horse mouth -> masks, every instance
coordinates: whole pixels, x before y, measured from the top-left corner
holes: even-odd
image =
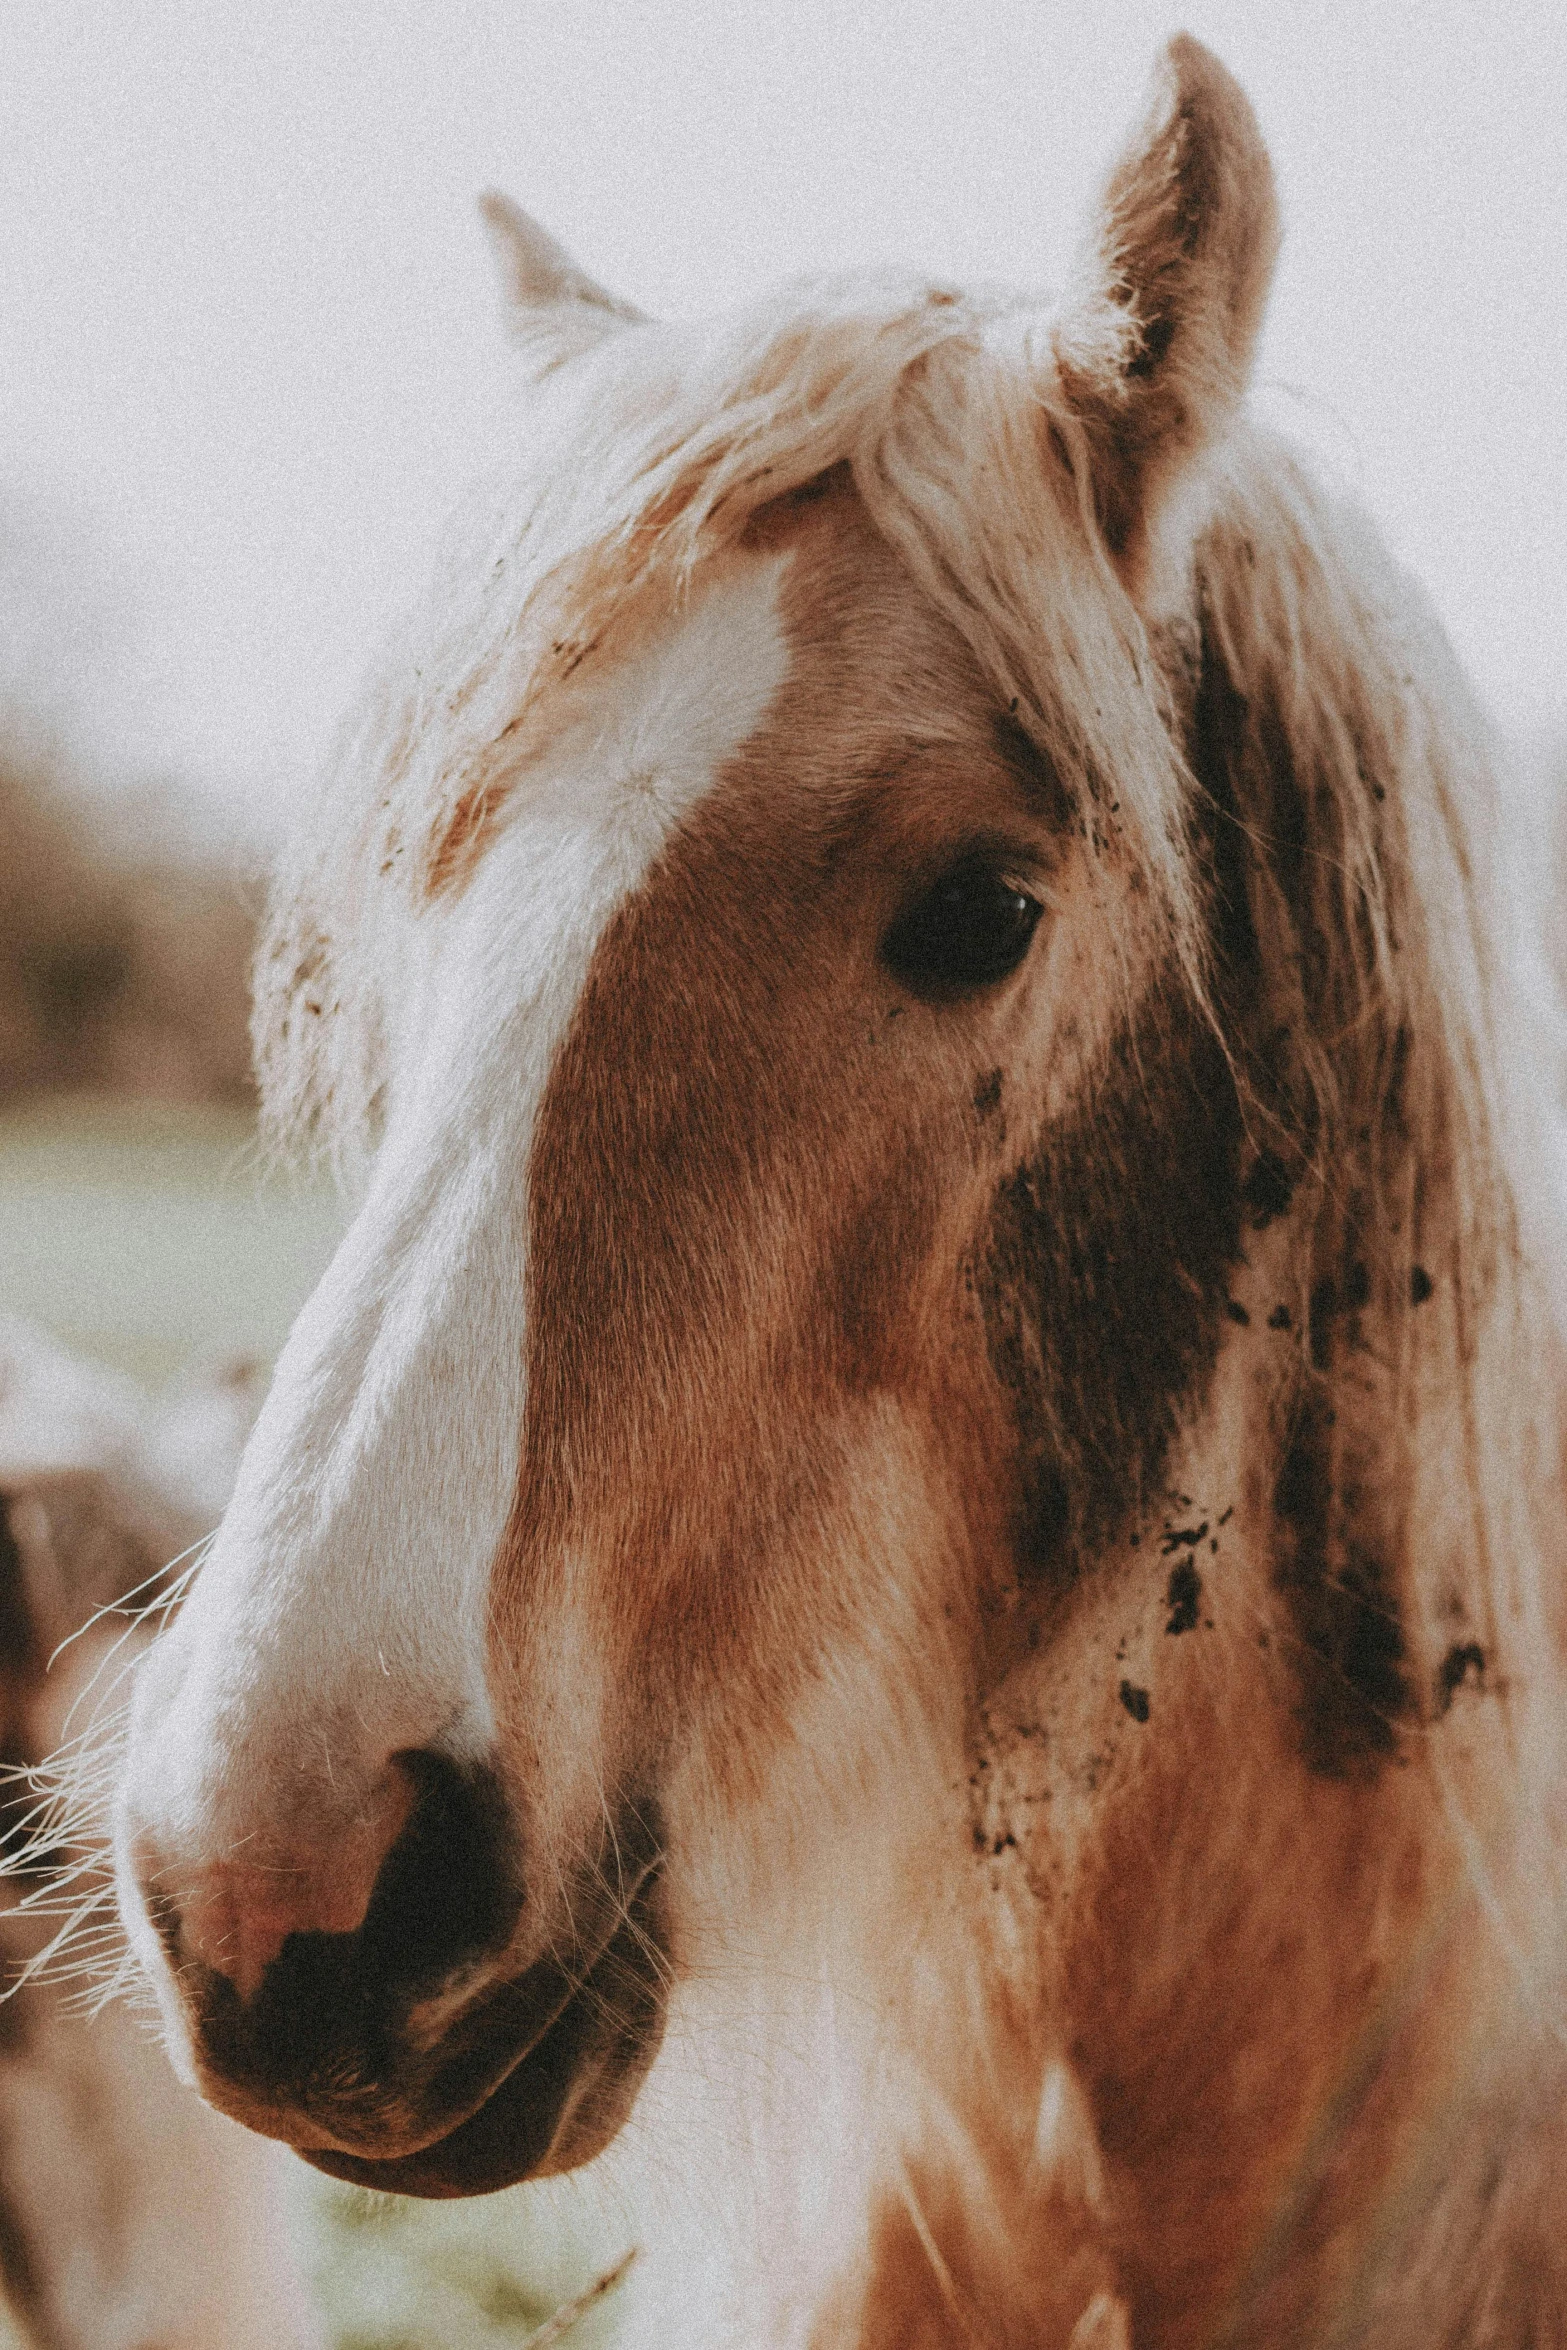
[[[661,1871],[655,1867],[643,1878],[622,1923],[576,1988],[533,2040],[524,2044],[477,2107],[449,2131],[413,2152],[384,2158],[292,2141],[301,2158],[336,2179],[376,2190],[431,2199],[486,2194],[525,2179],[574,2169],[604,2149],[625,2121],[662,2038],[667,1970],[656,1928]]]

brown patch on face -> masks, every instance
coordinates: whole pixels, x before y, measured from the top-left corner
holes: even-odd
[[[1013,1546],[1023,1580],[1068,1585],[1096,1544],[1151,1493],[1175,1427],[1197,1404],[1223,1334],[1229,1277],[1239,1249],[1241,1121],[1234,1082],[1219,1042],[1172,984],[1154,994],[1136,1039],[1123,1033],[1075,1117],[999,1187],[979,1285],[991,1363],[1010,1397],[1025,1478]]]
[[[1051,875],[1078,852],[1061,835],[1058,785],[1022,754],[967,655],[839,489],[767,517],[769,553],[787,527],[797,548],[781,593],[794,664],[772,712],[605,931],[540,1110],[531,1163],[528,1411],[518,1505],[495,1582],[495,1652],[525,1659],[530,1637],[525,1591],[549,1557],[589,1547],[624,1722],[665,1737],[696,1691],[752,1687],[756,1721],[783,1705],[841,1639],[863,1596],[823,1573],[841,1468],[833,1427],[885,1395],[932,1432],[932,1459],[951,1464],[958,1549],[990,1543],[1005,1511],[1005,1429],[963,1272],[1010,1128],[1015,1044],[1052,1016],[1028,991],[1048,941],[1042,935],[1018,978],[928,1004],[883,966],[881,944],[907,905],[975,850]],[[611,1768],[641,1772],[641,1753],[612,1758]]]

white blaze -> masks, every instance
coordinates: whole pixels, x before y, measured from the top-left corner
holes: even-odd
[[[517,1484],[524,1373],[523,1313],[530,1146],[541,1100],[601,934],[679,823],[762,719],[787,670],[776,556],[729,575],[664,634],[581,696],[580,713],[513,782],[503,825],[463,891],[417,918],[392,1014],[391,1110],[363,1207],[287,1342],[211,1555],[141,1689],[126,1790],[130,1814],[173,1859],[200,1866],[301,1821],[351,1813],[392,1749],[433,1743],[454,1754],[482,1752],[492,1732],[483,1654],[485,1588]]]

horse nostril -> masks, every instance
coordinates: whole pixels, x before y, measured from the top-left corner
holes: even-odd
[[[293,1945],[297,1965],[312,1948],[336,1953],[335,1972],[347,1961],[368,1979],[409,1988],[443,1977],[459,1959],[504,1939],[520,1903],[504,1860],[506,1813],[494,1784],[433,1752],[412,1750],[392,1756],[358,1815],[276,1842],[249,1841],[245,1856],[190,1870],[170,1866],[144,1841],[137,1856],[147,1910],[177,1972],[189,1960],[228,1982],[242,2003],[250,2003]]]
[[[411,1990],[440,1981],[461,1961],[501,1948],[508,1940],[522,1903],[518,1873],[510,1851],[507,1804],[498,1784],[488,1773],[463,1770],[448,1758],[429,1750],[410,1750],[395,1758],[414,1794],[404,1830],[387,1853],[368,1903],[360,1935],[366,1963]]]
[[[136,1856],[147,1909],[174,1966],[190,1959],[230,1981],[242,2000],[250,1998],[287,1940],[296,1933],[351,1934],[363,1924],[383,1863],[402,1835],[417,1800],[417,1785],[398,1757],[391,1758],[355,1815],[282,1840],[247,1838],[235,1856],[192,1869],[171,1862],[150,1839],[141,1839]]]

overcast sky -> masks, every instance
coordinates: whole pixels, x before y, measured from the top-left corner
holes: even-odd
[[[1174,11],[1142,0],[224,0],[0,0],[0,684],[66,703],[111,764],[179,767],[270,806],[311,766],[386,613],[412,594],[441,516],[516,413],[474,194],[496,182],[550,224],[596,274],[649,310],[695,315],[795,272],[895,259],[949,277],[1058,280],[1162,38],[1183,23],[1218,48],[1249,89],[1276,157],[1287,235],[1260,363],[1270,410],[1329,450],[1431,590],[1497,714],[1520,728],[1567,727],[1567,14],[1561,0],[1199,4]]]

